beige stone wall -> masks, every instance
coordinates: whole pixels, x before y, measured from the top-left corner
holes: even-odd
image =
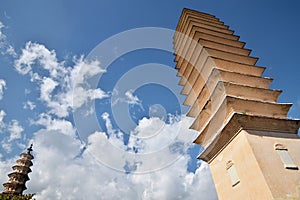
[[[274,144],[283,144],[288,150],[289,155],[297,166],[300,167],[300,139],[296,134],[276,133],[272,132],[254,131],[248,131],[247,138],[261,170],[264,175],[266,181],[269,186],[274,198],[277,199],[294,199],[292,198],[300,199],[299,193],[298,192],[300,184],[300,170],[286,169],[283,164],[278,153],[274,148]]]
[[[227,200],[229,196],[233,200],[238,199],[248,200],[273,199],[279,200],[288,199],[300,199],[300,170],[286,169],[283,164],[278,153],[274,148],[275,144],[283,144],[288,150],[290,156],[296,165],[300,167],[300,138],[295,134],[280,133],[259,131],[248,131],[242,130],[212,161],[210,164],[212,174],[218,194],[219,199]],[[236,169],[240,181],[237,185],[232,186],[230,177],[226,167],[227,161],[232,161]]]
[[[219,199],[220,200],[224,199],[225,200],[264,200],[273,199],[270,190],[260,169],[259,163],[257,161],[253,152],[253,148],[249,145],[247,134],[245,131],[241,131],[223,151],[219,154],[215,158],[210,164],[212,174],[215,184]],[[228,172],[226,168],[226,164],[229,160],[233,162],[240,180],[240,183],[232,187],[231,181]]]

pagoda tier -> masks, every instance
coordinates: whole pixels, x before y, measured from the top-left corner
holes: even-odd
[[[26,173],[27,174],[31,172],[31,169],[29,167],[16,165],[11,168],[15,171],[17,171],[22,173]]]
[[[7,188],[11,190],[3,191],[3,194],[12,194],[17,195],[22,194],[23,191],[27,189],[25,185],[23,183],[9,182],[8,183],[4,183],[3,185],[6,189]]]
[[[174,37],[174,51],[176,66],[180,78],[179,85],[183,86],[181,94],[188,96],[183,104],[191,107],[187,115],[196,119],[190,128],[199,131],[199,135],[194,142],[204,147],[204,150],[199,158],[205,161],[210,162],[235,137],[239,130],[251,125],[257,130],[273,129],[279,132],[284,132],[288,134],[297,134],[299,126],[299,120],[287,120],[286,116],[292,104],[284,104],[276,103],[281,91],[269,89],[273,78],[262,77],[265,68],[260,66],[255,66],[258,58],[250,56],[251,50],[247,49],[244,42],[239,41],[239,36],[234,35],[234,31],[214,16],[209,14],[187,9],[184,9],[178,23]],[[292,125],[286,131],[285,123]],[[266,126],[266,122],[272,124],[272,126]],[[229,134],[228,130],[234,131]]]
[[[17,160],[15,165],[12,167],[13,171],[12,173],[8,174],[9,179],[8,182],[3,184],[4,188],[3,194],[10,194],[19,195],[23,193],[23,191],[27,189],[25,185],[25,184],[29,179],[28,175],[31,171],[30,166],[32,166],[33,165],[31,161],[31,160],[35,158],[31,155],[32,148],[32,144],[28,149],[27,153],[24,153],[20,154],[20,159]]]

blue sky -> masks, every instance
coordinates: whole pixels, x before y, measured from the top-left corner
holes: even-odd
[[[5,182],[17,155],[33,141],[35,157],[31,181],[27,183],[30,192],[37,193],[38,199],[65,199],[61,195],[66,193],[68,198],[91,199],[127,198],[132,199],[217,199],[208,166],[194,159],[202,148],[191,144],[196,133],[187,129],[192,121],[184,116],[187,108],[181,105],[184,97],[179,94],[181,87],[177,85],[179,78],[175,76],[173,54],[167,47],[171,44],[171,40],[161,41],[161,48],[148,48],[134,49],[122,56],[123,42],[138,43],[138,38],[129,41],[109,42],[118,35],[122,36],[130,30],[142,30],[139,36],[146,41],[154,36],[149,34],[144,27],[150,27],[167,35],[176,28],[182,9],[186,7],[212,14],[219,18],[246,42],[246,48],[252,49],[251,55],[259,58],[257,65],[267,67],[264,76],[275,78],[270,88],[284,90],[278,102],[289,102],[294,104],[289,113],[289,117],[300,118],[300,72],[297,60],[300,51],[299,2],[295,0],[291,1],[230,1],[168,1],[134,1],[98,1],[94,0],[80,1],[39,1],[35,0],[23,1],[0,1],[0,127],[1,181]],[[86,59],[104,45],[107,40],[109,45],[97,60]],[[104,70],[105,54],[116,57],[112,63]],[[96,81],[95,87],[90,87],[92,81]]]

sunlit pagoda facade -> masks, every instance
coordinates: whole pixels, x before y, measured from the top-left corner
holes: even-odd
[[[277,103],[281,91],[268,88],[274,79],[261,76],[266,68],[256,65],[258,58],[250,56],[251,50],[247,49],[244,42],[239,41],[239,36],[235,35],[233,31],[218,18],[212,15],[188,9],[183,9],[174,37],[174,50],[176,65],[180,79],[179,83],[183,88],[181,93],[187,96],[184,104],[191,107],[187,115],[196,119],[190,128],[196,130],[200,133],[194,142],[204,147],[204,151],[198,157],[209,164],[219,199],[229,200],[251,199],[255,200],[284,199],[300,199],[300,140],[298,134],[299,120],[287,118],[288,111],[292,105],[288,103]]]
[[[20,154],[20,159],[17,160],[15,165],[12,167],[13,171],[12,173],[8,174],[9,179],[8,182],[3,184],[4,187],[3,194],[19,195],[23,194],[23,191],[27,189],[25,184],[29,179],[28,175],[31,171],[30,167],[33,165],[32,161],[34,157],[31,153],[33,150],[31,145],[27,150],[27,152],[25,153]]]

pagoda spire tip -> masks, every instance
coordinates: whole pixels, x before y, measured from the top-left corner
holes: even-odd
[[[33,144],[32,143],[28,149],[27,147],[27,153],[30,154],[31,154],[31,151],[33,151],[32,146],[33,148]]]

